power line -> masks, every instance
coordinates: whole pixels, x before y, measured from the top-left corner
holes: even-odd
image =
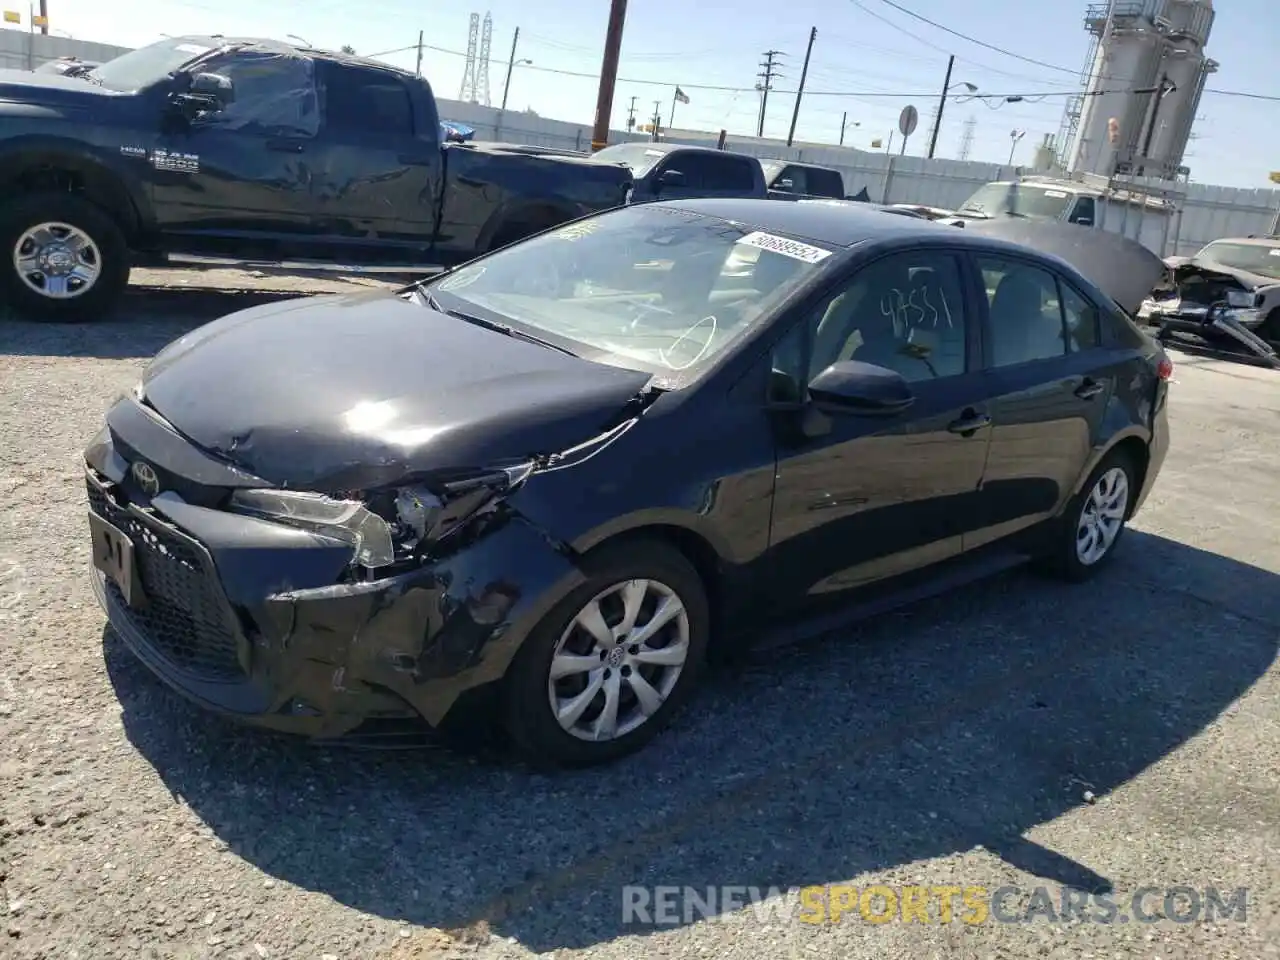
[[[1143,92],[1126,89],[1116,89],[1092,92],[1071,89],[1065,90],[1019,92],[1015,93],[951,93],[950,98],[967,102],[972,99],[1033,103],[1051,97],[1067,97],[1079,95],[1097,96],[1109,93]],[[811,91],[806,89],[805,96],[900,99],[929,98],[936,96],[936,91],[892,92],[848,90]],[[758,92],[757,88],[736,86],[689,83],[681,82],[682,89],[741,94]],[[526,64],[521,69],[557,75],[598,80],[599,72],[576,71]],[[1205,89],[1205,93],[1270,102],[1280,102],[1280,95],[1225,90]],[[618,77],[618,83],[671,87],[673,81]],[[423,48],[452,56],[465,57],[465,52],[423,43]],[[370,55],[370,59],[418,49],[417,43]],[[794,96],[796,90],[779,90],[775,88],[773,92]]]

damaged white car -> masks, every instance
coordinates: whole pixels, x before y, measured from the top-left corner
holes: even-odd
[[[1212,341],[1238,343],[1273,365],[1280,365],[1274,344],[1280,343],[1280,237],[1225,238],[1211,242],[1191,257],[1166,257],[1166,278],[1143,305],[1139,318],[1158,329],[1162,338],[1184,332]]]

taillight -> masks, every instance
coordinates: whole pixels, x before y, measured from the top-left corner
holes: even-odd
[[[1173,363],[1166,355],[1162,355],[1157,363],[1156,372],[1160,380],[1164,381],[1168,381],[1172,378],[1173,372]]]

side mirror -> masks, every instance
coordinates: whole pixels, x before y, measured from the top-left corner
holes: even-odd
[[[1078,217],[1073,221],[1078,225],[1090,227],[1093,226],[1093,219],[1088,217]]]
[[[915,399],[905,378],[895,371],[877,365],[856,361],[842,361],[829,365],[810,382],[808,392],[812,405],[826,414],[885,415],[898,413],[910,407]]]
[[[193,77],[189,90],[191,94],[213,98],[224,105],[233,101],[234,97],[232,80],[219,74],[207,73],[200,73]]]
[[[775,184],[775,189],[785,191],[790,191],[794,189],[794,181],[790,178],[784,178]]]
[[[681,171],[673,169],[668,169],[659,175],[657,182],[660,187],[683,187],[687,184],[685,176]]]

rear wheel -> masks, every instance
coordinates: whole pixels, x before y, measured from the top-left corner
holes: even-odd
[[[1090,578],[1108,562],[1126,527],[1137,491],[1137,472],[1132,459],[1126,452],[1117,450],[1106,456],[1069,504],[1052,530],[1047,550],[1040,560],[1040,566],[1048,572],[1072,582],[1080,582]]]
[[[0,206],[0,284],[6,299],[19,314],[33,320],[80,321],[99,319],[113,307],[127,284],[130,271],[128,246],[123,235],[108,213],[78,194],[49,192],[20,197]]]
[[[705,657],[710,617],[705,591],[696,570],[680,553],[656,541],[634,541],[605,549],[586,560],[588,580],[564,599],[527,638],[507,677],[507,724],[509,735],[526,760],[538,767],[583,767],[611,761],[639,750],[668,723],[695,688]]]

